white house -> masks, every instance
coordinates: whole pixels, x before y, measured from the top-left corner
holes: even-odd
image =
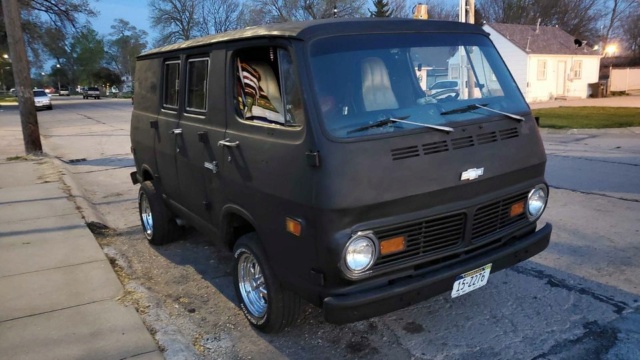
[[[580,46],[576,45],[575,38],[558,27],[553,27],[494,23],[483,25],[484,30],[490,33],[493,41],[514,77],[521,91],[528,102],[544,101],[561,98],[585,98],[590,94],[588,84],[598,82],[601,56],[590,47],[585,45]]]

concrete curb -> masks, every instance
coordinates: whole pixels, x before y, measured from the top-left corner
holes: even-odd
[[[54,157],[50,157],[56,164],[56,166],[62,170],[62,182],[65,186],[65,191],[72,198],[85,222],[85,223],[96,222],[103,224],[109,227],[112,227],[94,204],[88,200],[83,188],[75,181],[71,172],[66,164],[59,159]]]
[[[577,135],[590,135],[613,134],[640,134],[640,127],[630,127],[628,128],[616,128],[594,129],[559,129],[543,128],[539,128],[540,134],[554,134]]]

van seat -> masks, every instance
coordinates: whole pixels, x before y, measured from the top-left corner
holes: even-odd
[[[361,62],[362,84],[362,94],[364,105],[366,111],[371,111],[387,109],[398,109],[398,104],[396,98],[391,87],[388,71],[384,63],[380,58],[374,57],[368,57]]]

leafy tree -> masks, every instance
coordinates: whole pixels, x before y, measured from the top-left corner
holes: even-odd
[[[92,73],[93,84],[100,84],[111,87],[112,86],[118,86],[122,83],[122,79],[120,75],[116,72],[106,67],[101,67]]]
[[[95,30],[90,27],[86,26],[73,38],[71,45],[72,53],[77,66],[75,70],[81,83],[94,84],[97,80],[94,76],[95,72],[100,69],[105,58],[105,51],[104,40]]]
[[[372,0],[372,2],[374,6],[374,11],[368,10],[370,15],[370,17],[390,17],[393,15],[394,11],[395,10],[391,9],[389,5],[390,5],[388,1],[380,0]]]
[[[86,18],[96,17],[96,11],[91,8],[88,0],[18,0],[21,10],[21,22],[26,44],[28,48],[32,66],[36,67],[40,67],[44,61],[43,47],[49,40],[44,31],[49,28],[56,28],[59,33],[68,34],[81,27]],[[7,37],[4,27],[4,21],[1,7],[0,9],[0,52],[4,53],[8,53]]]
[[[107,46],[106,57],[107,62],[113,67],[120,76],[127,75],[135,76],[135,65],[136,57],[146,49],[147,45],[146,38],[148,34],[143,30],[139,30],[124,19],[115,19],[113,25],[111,25],[112,32],[109,34],[109,38],[106,42]]]

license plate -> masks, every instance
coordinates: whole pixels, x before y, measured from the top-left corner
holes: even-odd
[[[482,267],[468,272],[457,277],[453,285],[451,296],[453,298],[462,295],[479,288],[483,286],[487,283],[489,277],[492,264],[489,264]]]

